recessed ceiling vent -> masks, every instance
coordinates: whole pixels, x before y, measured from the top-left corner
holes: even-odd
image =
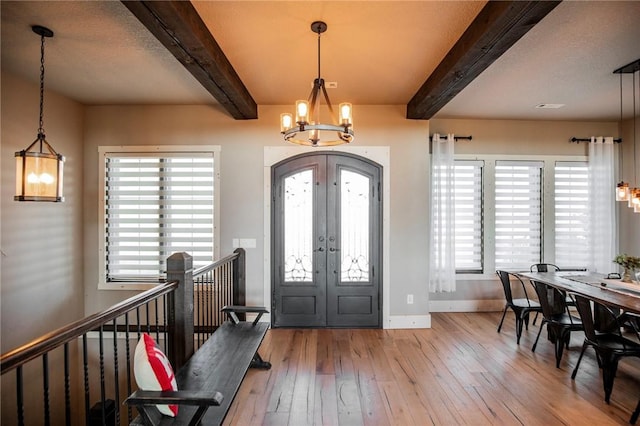
[[[557,109],[561,108],[565,106],[565,104],[547,103],[542,103],[537,105],[536,104],[535,108],[540,109]]]

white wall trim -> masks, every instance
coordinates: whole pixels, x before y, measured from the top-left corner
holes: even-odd
[[[352,153],[376,162],[382,166],[383,188],[382,243],[383,247],[382,260],[383,273],[382,280],[382,328],[390,328],[390,285],[390,192],[390,178],[391,174],[390,163],[390,146],[341,146],[322,148],[323,151],[332,151]],[[271,221],[271,167],[275,164],[290,157],[308,152],[317,152],[318,148],[294,146],[268,146],[264,148],[264,264],[264,305],[270,309],[271,305],[271,237],[270,233]]]
[[[384,328],[389,329],[420,329],[431,328],[431,314],[425,315],[398,315],[390,316],[387,323],[386,321]]]
[[[500,299],[494,300],[436,300],[429,301],[429,311],[432,312],[500,312],[504,309],[505,301]]]

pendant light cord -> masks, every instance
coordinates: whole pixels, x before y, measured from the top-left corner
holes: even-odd
[[[44,63],[44,47],[45,39],[44,35],[41,35],[41,48],[40,81],[40,93],[39,116],[39,120],[38,137],[42,143],[42,139],[44,139],[43,117],[44,95],[44,74],[45,70]]]
[[[636,128],[637,117],[636,110],[636,82],[635,73],[633,73],[633,128],[634,136],[633,134],[634,140],[634,181],[637,187],[639,186],[637,178],[637,167],[636,163],[637,155],[636,151],[637,147],[636,138],[637,133]],[[638,73],[639,78],[640,77],[640,73]]]

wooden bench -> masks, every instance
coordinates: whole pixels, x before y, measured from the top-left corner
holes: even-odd
[[[147,391],[137,390],[124,402],[137,407],[140,414],[131,424],[158,425],[195,425],[201,422],[205,425],[218,425],[222,423],[249,368],[269,369],[271,364],[263,360],[258,353],[258,349],[269,327],[269,323],[259,322],[262,315],[269,312],[263,307],[226,306],[222,309],[229,317],[190,358],[185,365],[176,372],[178,391]],[[172,404],[179,405],[178,414],[175,418],[164,416],[156,409],[155,404],[168,405]],[[237,314],[258,313],[257,318],[252,322],[239,321]]]

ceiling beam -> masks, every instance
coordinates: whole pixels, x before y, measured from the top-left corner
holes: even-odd
[[[257,105],[222,50],[193,6],[189,1],[126,1],[121,1],[153,35],[164,45],[221,105],[236,119],[257,119]]]
[[[407,119],[430,119],[443,107],[550,12],[558,5],[561,1],[489,1],[456,43],[420,88],[407,105]]]

